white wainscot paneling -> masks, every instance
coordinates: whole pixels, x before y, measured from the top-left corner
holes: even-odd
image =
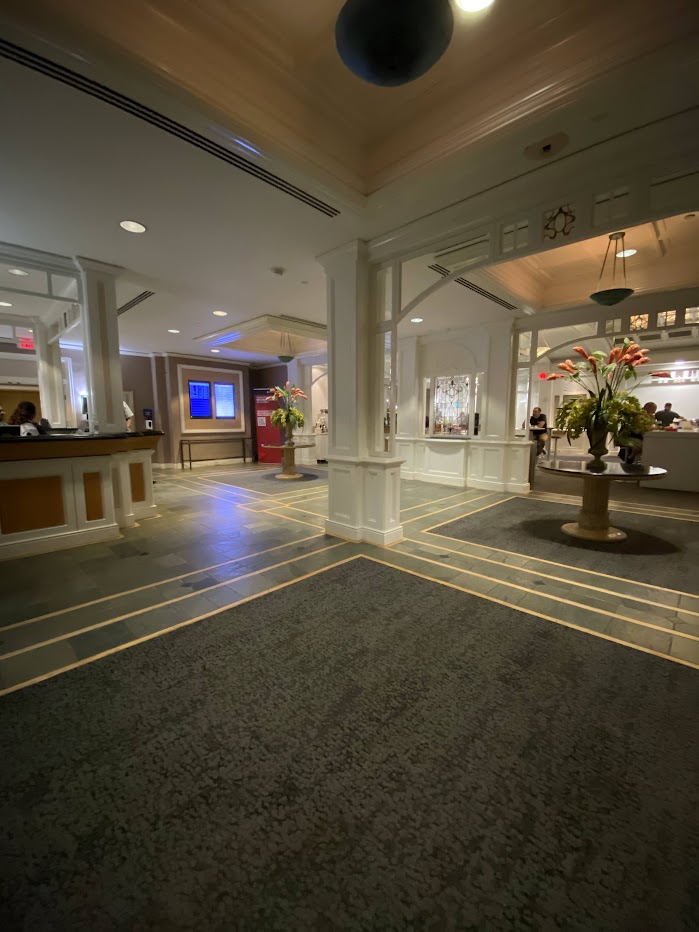
[[[357,494],[358,490],[354,482],[356,467],[350,464],[331,464],[329,466],[329,520],[354,527],[359,527],[361,508],[361,495]]]
[[[465,487],[467,479],[467,466],[470,442],[462,440],[438,440],[426,439],[423,443],[423,461],[421,473],[417,478],[427,481],[459,487]]]

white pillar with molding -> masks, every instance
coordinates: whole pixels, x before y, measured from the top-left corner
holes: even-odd
[[[96,421],[99,426],[99,433],[119,433],[125,430],[122,377],[119,350],[118,318],[115,283],[115,277],[120,270],[93,260],[77,257],[75,262],[80,271],[82,300],[81,305],[81,320],[88,398],[88,407],[91,425]]]
[[[38,377],[42,416],[54,427],[63,428],[67,427],[66,414],[66,408],[60,345],[58,339],[49,342],[48,326],[42,321],[36,318],[33,323],[33,331],[38,363]]]
[[[383,352],[377,352],[377,334],[369,303],[369,267],[366,242],[355,241],[318,258],[326,271],[328,303],[329,473],[329,509],[325,532],[344,538],[384,545],[402,540],[403,532],[400,523],[400,459],[375,450],[376,418],[381,418],[382,394],[377,400],[375,391],[383,389]]]
[[[530,492],[529,475],[530,442],[514,439],[513,421],[514,413],[513,390],[512,386],[514,341],[512,320],[490,325],[487,329],[489,343],[481,434],[470,442],[468,462],[468,487],[522,493]]]

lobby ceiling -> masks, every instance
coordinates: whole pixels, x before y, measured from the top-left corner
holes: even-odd
[[[484,13],[470,15],[456,8],[453,41],[442,59],[422,78],[398,88],[378,88],[360,81],[343,66],[334,46],[334,23],[343,0],[198,0],[153,0],[145,5],[141,0],[91,0],[4,0],[3,16],[19,26],[43,48],[43,53],[68,55],[77,67],[89,70],[95,62],[110,59],[117,69],[138,68],[142,78],[153,80],[183,95],[237,133],[239,146],[279,156],[365,196],[463,151],[478,142],[561,109],[604,80],[611,81],[609,103],[586,116],[602,123],[618,101],[633,93],[622,70],[690,38],[699,27],[699,15],[693,0],[615,0],[498,0]]]
[[[620,0],[615,6],[595,0],[497,0],[487,14],[471,20],[459,17],[452,46],[434,69],[413,84],[388,90],[363,84],[343,67],[334,49],[333,24],[342,0],[203,0],[198,4],[177,0],[129,0],[113,5],[104,0],[4,0],[0,14],[1,39],[46,61],[44,71],[7,54],[0,58],[0,86],[13,89],[0,98],[0,123],[3,127],[0,240],[67,256],[84,255],[125,268],[117,288],[120,305],[148,290],[154,294],[119,317],[121,343],[127,350],[208,354],[196,338],[211,328],[214,310],[224,310],[231,324],[273,314],[325,323],[326,284],[317,256],[354,239],[372,239],[530,173],[549,170],[545,160],[531,159],[541,141],[563,132],[570,140],[555,160],[589,150],[689,111],[699,103],[695,73],[699,9],[684,0]],[[512,314],[497,298],[517,303],[518,296],[490,270],[467,276],[496,300],[453,283],[429,298],[419,310],[425,322],[400,328],[420,336]],[[107,103],[113,90],[179,124],[184,133],[167,133],[161,124]],[[432,254],[406,270],[406,297],[438,279]],[[220,357],[258,362],[276,356],[240,344],[220,347]],[[242,169],[206,149],[207,139],[247,163]],[[118,228],[124,218],[144,222],[148,232],[135,236]],[[286,190],[288,182],[330,208],[325,212]],[[71,69],[77,82],[48,76],[53,65]],[[82,78],[101,83],[105,96],[79,90]],[[198,133],[196,145],[186,138],[186,130]]]
[[[599,276],[609,237],[604,235],[490,267],[487,273],[511,294],[536,311],[548,311],[588,304],[590,293],[597,290]],[[699,214],[684,214],[626,230],[625,249],[636,249],[635,255],[626,258],[627,284],[638,294],[675,290],[698,285],[697,258],[699,254]],[[611,287],[610,267],[615,253],[611,246],[602,287]],[[622,272],[622,260],[617,259],[617,285]]]

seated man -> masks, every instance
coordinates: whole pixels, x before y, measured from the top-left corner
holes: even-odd
[[[666,403],[663,410],[656,413],[655,418],[661,424],[663,428],[670,426],[675,419],[682,419],[682,416],[676,413],[672,409],[672,403]]]
[[[547,428],[547,422],[546,415],[542,413],[541,408],[535,407],[530,418],[530,431],[532,438],[536,441],[537,447],[536,452],[537,456],[542,455],[545,449],[546,441],[548,439]]]

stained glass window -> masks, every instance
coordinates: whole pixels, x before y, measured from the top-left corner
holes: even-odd
[[[659,312],[657,318],[657,327],[665,327],[674,326],[676,319],[676,311],[674,310],[665,311]]]
[[[693,307],[685,309],[685,323],[699,323],[699,307]]]
[[[434,433],[462,435],[468,433],[469,421],[469,400],[470,378],[464,374],[455,376],[435,377],[434,404]]]
[[[649,321],[649,314],[640,314],[638,315],[632,315],[630,319],[630,331],[636,331],[644,330],[648,329]]]

